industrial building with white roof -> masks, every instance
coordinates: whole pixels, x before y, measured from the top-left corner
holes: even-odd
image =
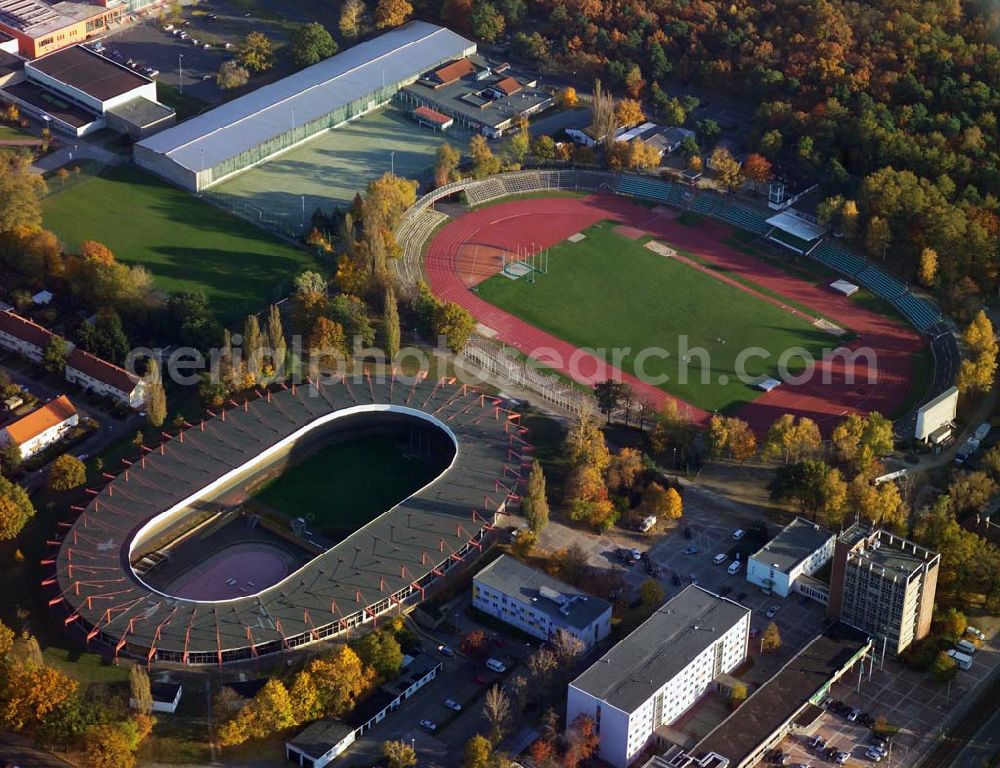
[[[389,102],[402,87],[417,80],[424,72],[475,52],[476,44],[447,29],[418,20],[352,47],[339,54],[218,107],[137,144],[133,152],[136,164],[188,189],[198,192],[295,146],[320,133],[357,118]]]

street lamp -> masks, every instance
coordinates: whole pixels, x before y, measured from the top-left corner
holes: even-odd
[[[394,158],[395,150],[391,150],[390,152],[391,164],[391,173],[394,177]]]
[[[183,69],[182,64],[184,56],[182,53],[178,53],[178,61],[179,83],[179,93],[183,95]]]

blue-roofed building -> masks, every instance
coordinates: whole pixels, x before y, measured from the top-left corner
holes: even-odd
[[[265,161],[329,129],[335,128],[388,103],[401,88],[416,81],[423,73],[476,52],[476,44],[445,28],[416,20],[245,95],[136,144],[133,154],[136,164],[190,190],[201,191],[233,175]]]

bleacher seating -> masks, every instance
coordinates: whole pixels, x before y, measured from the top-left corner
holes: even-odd
[[[721,212],[721,218],[745,230],[761,234],[767,231],[766,216],[762,213],[751,209],[736,203],[732,203],[724,208]]]
[[[500,179],[496,177],[491,177],[478,183],[469,185],[465,188],[465,192],[468,202],[472,205],[478,205],[503,196],[506,194],[504,185]]]
[[[540,190],[544,188],[540,174],[536,172],[528,172],[505,175],[500,179],[506,193],[511,195],[518,194],[529,193]]]
[[[828,241],[824,241],[813,251],[812,255],[819,260],[836,271],[851,277],[855,276],[866,266],[864,259],[833,244]]]
[[[917,328],[922,331],[927,331],[940,321],[940,314],[931,302],[917,297],[910,293],[905,293],[893,302],[902,314]]]
[[[858,279],[868,288],[881,297],[891,301],[906,292],[906,285],[899,279],[890,275],[876,266],[868,265],[857,275]]]
[[[426,241],[441,222],[449,218],[447,214],[428,208],[421,211],[401,225],[396,235],[398,241],[403,247],[403,254],[401,258],[390,260],[390,264],[403,284],[416,285],[420,280],[422,273],[421,261],[423,246]]]
[[[657,179],[630,175],[621,175],[617,190],[618,194],[626,194],[667,204],[671,204],[672,191],[676,185],[669,182]]]

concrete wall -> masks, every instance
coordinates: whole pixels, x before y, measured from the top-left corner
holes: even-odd
[[[133,149],[133,160],[138,166],[155,174],[177,185],[190,191],[198,191],[198,187],[195,173],[187,170],[171,160],[168,156],[153,151],[140,145],[136,145]]]

